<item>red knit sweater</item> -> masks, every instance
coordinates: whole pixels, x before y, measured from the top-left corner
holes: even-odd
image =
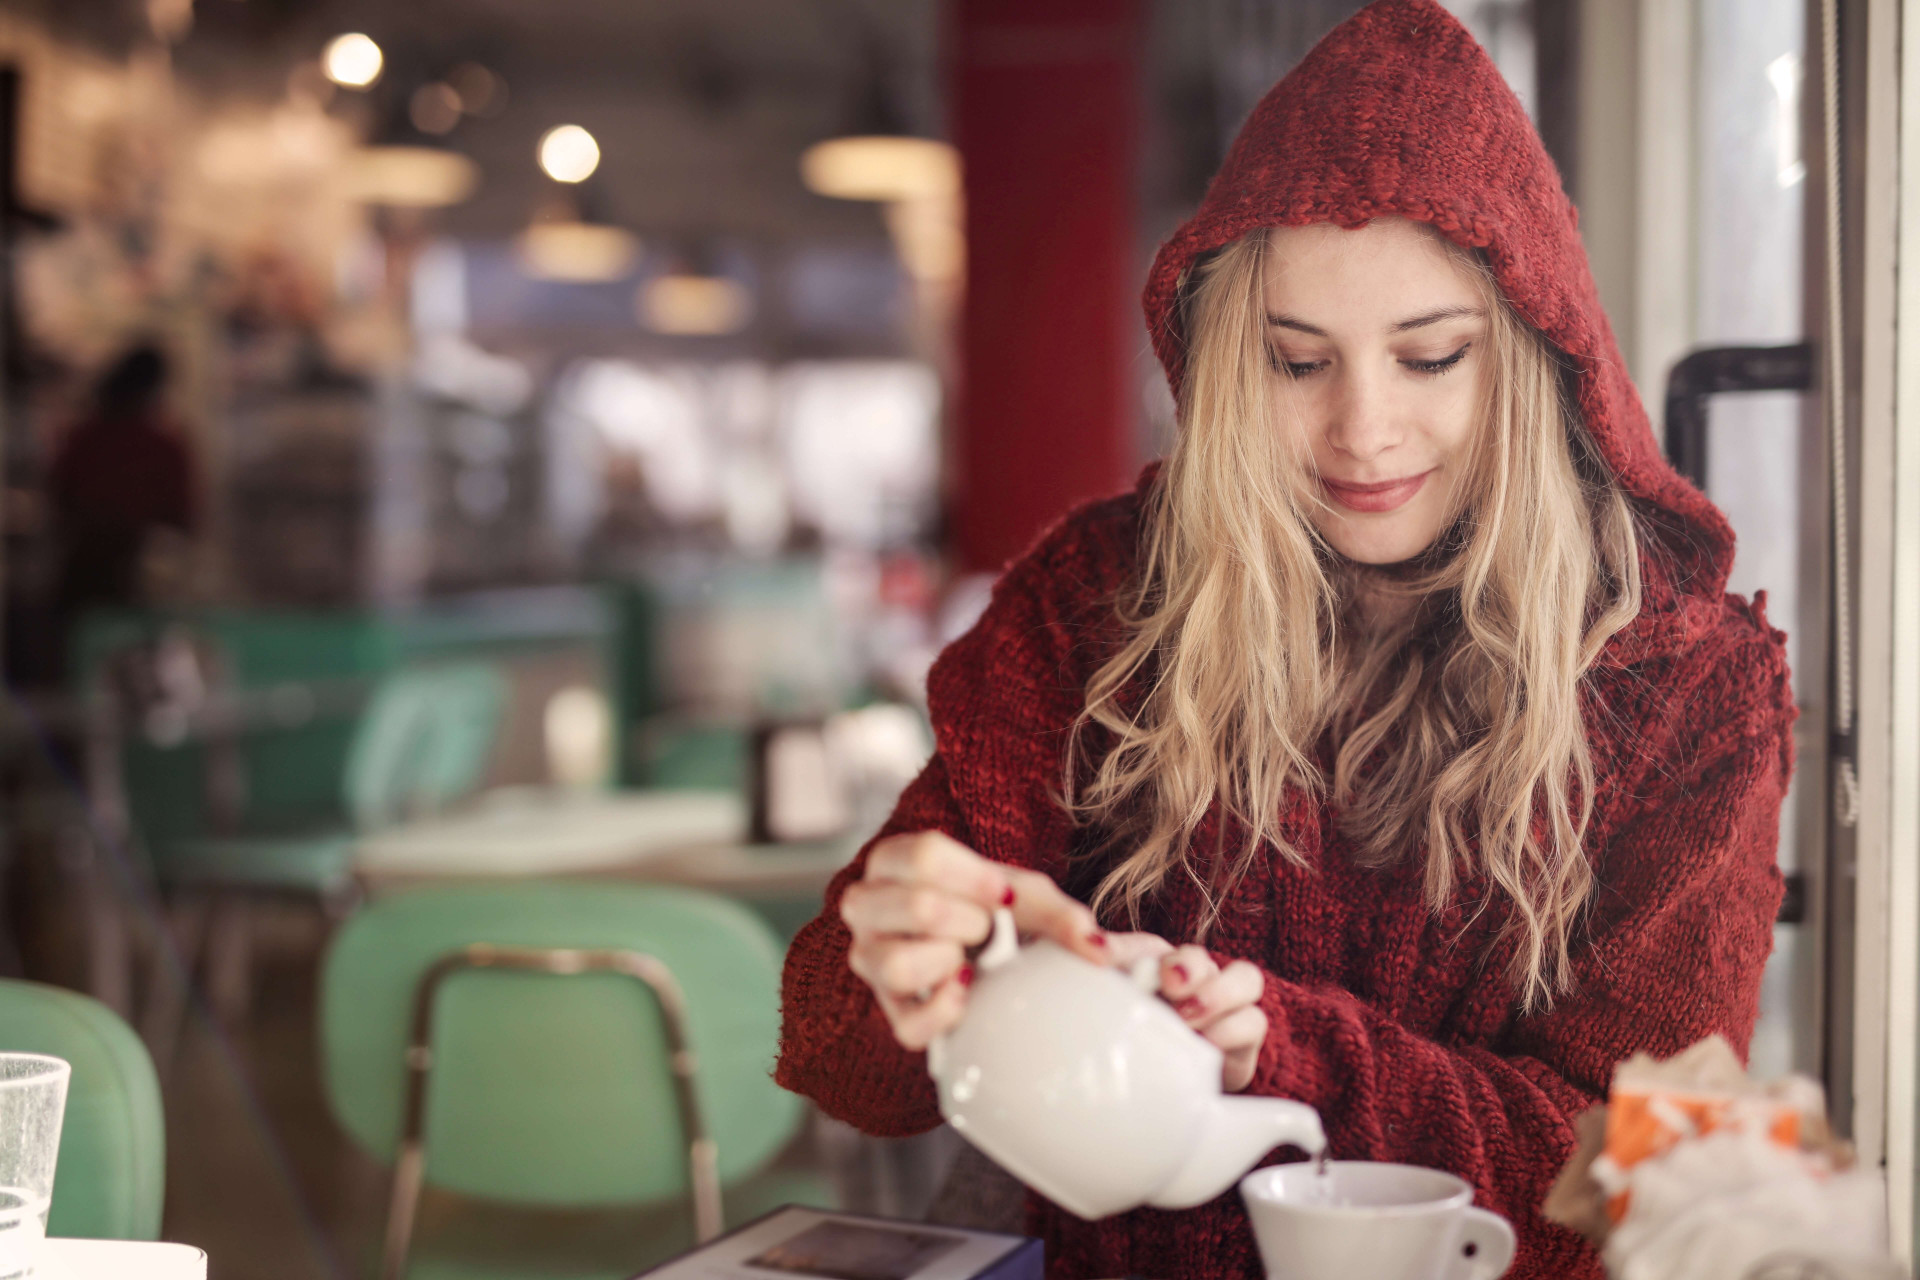
[[[1382,869],[1360,868],[1329,804],[1295,793],[1283,827],[1308,869],[1269,856],[1243,880],[1206,941],[1216,955],[1261,965],[1270,1030],[1250,1091],[1299,1099],[1320,1110],[1335,1157],[1417,1163],[1457,1173],[1520,1234],[1513,1277],[1598,1277],[1594,1251],[1537,1215],[1545,1192],[1574,1145],[1570,1119],[1602,1097],[1615,1064],[1638,1050],[1667,1055],[1717,1031],[1745,1052],[1781,889],[1774,856],[1794,718],[1781,637],[1755,607],[1722,592],[1733,541],[1722,516],[1662,461],[1599,309],[1565,196],[1523,113],[1473,40],[1431,0],[1383,0],[1339,28],[1256,109],[1197,216],[1163,248],[1146,293],[1150,327],[1176,387],[1182,370],[1175,285],[1192,258],[1256,226],[1405,214],[1486,251],[1504,292],[1576,367],[1580,408],[1606,462],[1633,499],[1644,533],[1645,603],[1640,617],[1607,645],[1585,682],[1584,711],[1598,784],[1587,844],[1599,885],[1576,941],[1576,989],[1547,1012],[1521,1016],[1505,974],[1504,907],[1473,914],[1487,882],[1470,876],[1438,915],[1423,904],[1419,850]],[[1135,574],[1148,469],[1134,492],[1076,509],[1005,573],[981,622],[940,657],[928,681],[937,752],[880,834],[939,829],[990,857],[1047,872],[1079,892],[1099,875],[1080,857],[1089,842],[1048,796],[1088,678],[1118,642],[1110,602]],[[830,888],[825,912],[798,935],[787,958],[779,1081],[876,1135],[916,1133],[940,1121],[923,1055],[899,1048],[865,985],[850,972],[838,897],[864,867],[864,853]],[[1035,1196],[1029,1213],[1056,1276],[1259,1276],[1260,1263],[1236,1193],[1189,1211],[1141,1210],[1088,1224]],[[1144,926],[1178,942],[1192,937],[1202,905],[1184,877],[1170,877]],[[1212,848],[1217,817],[1208,817],[1194,847]]]

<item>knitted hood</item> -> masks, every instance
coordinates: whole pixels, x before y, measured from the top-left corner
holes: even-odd
[[[1195,214],[1159,249],[1142,299],[1154,347],[1178,396],[1186,351],[1176,303],[1182,278],[1196,259],[1256,228],[1326,222],[1350,228],[1389,214],[1425,222],[1462,246],[1484,250],[1498,284],[1520,315],[1567,355],[1578,372],[1578,406],[1602,456],[1661,542],[1676,585],[1689,594],[1716,597],[1725,585],[1734,539],[1724,515],[1665,461],[1598,299],[1571,203],[1536,131],[1494,64],[1465,28],[1434,0],[1378,0],[1328,34],[1252,111]]]

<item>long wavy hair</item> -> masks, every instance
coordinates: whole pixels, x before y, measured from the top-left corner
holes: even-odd
[[[1446,531],[1418,561],[1383,572],[1345,562],[1318,533],[1309,512],[1320,497],[1304,432],[1287,423],[1288,394],[1276,394],[1262,286],[1270,238],[1255,231],[1191,269],[1181,291],[1188,360],[1179,403],[1180,435],[1146,503],[1142,568],[1117,605],[1125,643],[1089,680],[1067,752],[1063,801],[1079,822],[1103,831],[1102,850],[1120,850],[1095,892],[1095,910],[1139,920],[1141,907],[1172,874],[1192,878],[1206,902],[1200,938],[1264,844],[1305,865],[1278,827],[1290,785],[1333,800],[1364,861],[1376,866],[1424,849],[1424,898],[1438,912],[1477,863],[1489,879],[1481,910],[1496,892],[1512,905],[1503,931],[1517,943],[1509,973],[1522,1008],[1543,1008],[1571,986],[1569,939],[1594,884],[1582,843],[1592,811],[1594,778],[1581,711],[1580,683],[1604,643],[1638,614],[1641,596],[1636,531],[1627,499],[1602,462],[1567,393],[1559,353],[1511,309],[1480,256],[1435,236],[1481,289],[1490,323],[1483,417]],[[1192,849],[1196,829],[1215,800],[1244,836],[1238,848]],[[1360,610],[1361,594],[1399,607]]]

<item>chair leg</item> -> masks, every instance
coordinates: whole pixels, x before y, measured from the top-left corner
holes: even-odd
[[[380,1269],[381,1280],[404,1280],[413,1229],[424,1178],[424,1151],[420,1134],[411,1132],[403,1137],[395,1163]]]
[[[162,1078],[168,1073],[180,1042],[189,1008],[195,973],[203,950],[208,910],[207,899],[198,892],[186,892],[161,908],[153,933],[153,954],[140,1028]]]
[[[207,922],[206,957],[206,980],[209,1003],[222,1022],[234,1026],[244,1022],[251,1008],[251,963],[252,959],[250,902],[243,893],[225,893],[213,900]]]
[[[80,844],[75,853],[83,860],[87,942],[88,984],[92,995],[125,1019],[133,1013],[134,962],[130,918],[133,906],[111,881],[97,850],[88,846],[88,836],[76,831],[71,838]]]

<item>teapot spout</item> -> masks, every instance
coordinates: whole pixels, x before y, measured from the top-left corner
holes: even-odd
[[[1292,1145],[1316,1156],[1324,1149],[1325,1139],[1318,1112],[1302,1103],[1281,1099],[1238,1097],[1223,1097],[1209,1110],[1204,1129],[1182,1168],[1148,1201],[1154,1207],[1173,1209],[1191,1207],[1207,1202],[1233,1186],[1262,1156],[1277,1146]]]

